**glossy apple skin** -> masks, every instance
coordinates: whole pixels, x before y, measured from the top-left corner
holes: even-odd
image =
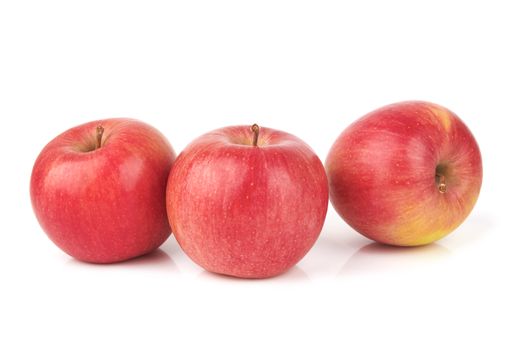
[[[325,164],[329,181],[331,202],[338,213],[350,226],[365,236],[376,241],[392,245],[413,246],[428,244],[445,236],[461,224],[473,209],[480,191],[482,180],[482,163],[479,148],[473,136],[467,127],[454,113],[439,105],[420,101],[407,101],[386,106],[364,116],[352,124],[340,135],[331,148]],[[436,173],[444,176],[447,192],[441,193],[438,187],[442,177],[436,177]]]
[[[172,168],[167,187],[167,207],[169,220],[173,231],[182,248],[191,259],[208,271],[243,278],[264,278],[281,274],[296,264],[311,248],[320,234],[326,214],[328,202],[328,183],[321,161],[305,143],[296,137],[287,133],[267,128],[261,128],[258,146],[252,146],[253,133],[249,126],[235,126],[216,130],[197,138],[180,154]]]
[[[111,263],[125,260],[148,253],[157,248],[170,236],[170,230],[165,207],[165,192],[167,180],[175,155],[168,141],[154,128],[137,120],[127,119],[108,119],[88,123],[72,128],[53,139],[41,152],[34,165],[30,185],[30,192],[33,209],[40,224],[51,240],[66,253],[79,260],[95,263]],[[96,150],[96,129],[99,124],[104,128],[101,147]]]

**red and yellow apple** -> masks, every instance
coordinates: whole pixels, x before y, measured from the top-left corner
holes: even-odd
[[[482,181],[482,163],[479,148],[472,134],[464,123],[453,112],[436,104],[418,101],[408,101],[385,106],[362,117],[345,129],[332,146],[325,164],[329,182],[331,202],[341,217],[358,232],[373,240],[391,245],[406,246],[424,245],[440,239],[458,227],[467,217],[477,201]]]
[[[255,125],[227,127],[210,132],[193,141],[177,158],[170,174],[167,189],[167,211],[172,230],[185,253],[199,265],[210,272],[245,278],[263,278],[278,275],[295,265],[310,249],[320,234],[326,214],[328,202],[328,184],[322,163],[309,146],[293,135],[280,131]]]
[[[88,123],[70,129],[53,139],[41,152],[34,165],[31,178],[30,191],[33,208],[39,223],[52,241],[66,253],[82,261],[97,263],[108,263],[122,261],[148,253],[160,246],[171,235],[165,207],[165,193],[167,180],[175,155],[169,143],[160,132],[145,123],[129,119],[108,119]]]

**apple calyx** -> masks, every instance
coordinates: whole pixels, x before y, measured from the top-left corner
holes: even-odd
[[[445,176],[441,174],[436,174],[436,176],[438,179],[438,188],[439,192],[445,194],[447,190],[447,186],[445,180]]]
[[[254,133],[253,137],[252,146],[257,147],[258,145],[258,140],[260,128],[257,124],[253,124],[251,127],[251,131]]]
[[[101,124],[96,127],[96,136],[97,140],[96,147],[95,149],[99,149],[101,147],[103,132],[104,134],[104,129]]]

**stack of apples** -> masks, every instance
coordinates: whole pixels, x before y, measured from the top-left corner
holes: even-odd
[[[113,263],[144,255],[158,248],[173,232],[183,251],[196,263],[211,272],[245,278],[264,278],[279,275],[298,263],[314,245],[324,225],[329,197],[338,214],[358,232],[375,241],[395,246],[414,246],[428,244],[449,234],[469,215],[478,197],[482,180],[481,155],[475,139],[464,123],[452,112],[434,103],[410,101],[385,106],[362,117],[345,129],[333,145],[323,166],[313,150],[303,141],[289,133],[255,125],[226,127],[201,135],[176,157],[167,139],[156,129],[140,121],[129,119],[105,119],[77,126],[59,135],[42,150],[33,167],[30,188],[33,209],[40,224],[51,240],[66,253],[80,260],[93,263]]]

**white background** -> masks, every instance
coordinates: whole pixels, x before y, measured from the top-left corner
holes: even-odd
[[[525,13],[519,1],[362,1],[96,1],[0,1],[1,232],[0,237],[0,349],[147,349],[189,348],[267,349],[274,348],[433,349],[456,348],[524,349],[524,235],[522,226],[525,190],[523,123],[525,115]],[[201,270],[182,253],[173,236],[153,255],[108,267],[83,264],[68,257],[52,244],[37,224],[28,199],[31,167],[41,148],[58,133],[85,121],[110,117],[135,117],[154,125],[167,136],[178,153],[196,136],[220,126],[255,123],[291,132],[309,143],[323,160],[336,136],[356,118],[380,106],[405,99],[427,99],[452,109],[468,124],[481,146],[485,173],[481,197],[470,217],[456,232],[434,244],[416,249],[396,249],[376,245],[349,229],[331,208],[319,241],[299,265],[283,276],[268,280],[250,281],[216,276]]]

